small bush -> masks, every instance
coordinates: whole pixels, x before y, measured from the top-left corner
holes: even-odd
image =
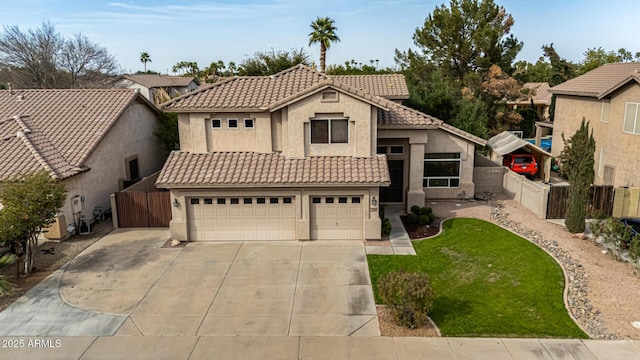
[[[390,235],[392,227],[389,219],[388,218],[384,218],[383,220],[382,218],[382,235],[386,236]]]
[[[435,219],[435,215],[431,213],[431,214],[422,215],[419,217],[419,221],[420,225],[425,226],[423,225],[428,225],[432,224]]]
[[[410,273],[403,271],[389,273],[381,277],[378,282],[378,288],[381,299],[389,308],[394,319],[399,325],[413,329],[425,325],[428,320],[428,315],[432,307],[434,296],[429,275],[422,273]]]
[[[421,208],[420,209],[420,215],[428,215],[433,213],[432,208],[428,207],[423,207]]]
[[[418,224],[419,222],[419,216],[415,214],[409,214],[407,217],[407,221],[412,224]]]
[[[385,217],[385,209],[386,205],[380,205],[379,210],[379,215],[380,219],[384,219]]]
[[[415,205],[411,207],[411,213],[419,216],[420,214],[420,210],[421,208],[417,205]]]

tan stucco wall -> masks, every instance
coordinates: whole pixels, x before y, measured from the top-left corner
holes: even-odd
[[[429,136],[425,148],[425,153],[461,153],[460,176],[460,188],[424,188],[425,194],[427,198],[457,198],[462,196],[463,191],[466,197],[473,197],[475,192],[475,186],[473,182],[474,159],[475,153],[475,144],[451,134],[441,130],[429,130]]]
[[[601,148],[604,148],[604,158],[603,165],[614,166],[614,186],[640,186],[640,156],[640,135],[631,134],[623,132],[625,110],[627,101],[640,103],[640,85],[634,84],[625,87],[615,92],[610,99],[609,123],[601,122],[602,101],[592,98],[569,96],[557,96],[556,103],[554,127],[554,135],[552,147],[552,154],[557,157],[561,152],[564,146],[561,135],[563,132],[567,139],[572,136],[579,127],[583,117],[589,122],[596,142],[596,150],[594,156],[595,185],[603,184],[603,178],[599,172]]]
[[[310,213],[309,208],[311,196],[362,196],[362,205],[370,211],[364,211],[363,230],[366,239],[377,240],[381,239],[381,223],[378,213],[378,207],[371,205],[373,197],[379,199],[378,187],[358,187],[356,188],[275,188],[251,189],[171,189],[171,203],[176,199],[181,206],[172,206],[172,219],[170,223],[171,238],[184,241],[188,240],[187,199],[191,197],[231,197],[235,196],[239,197],[262,196],[287,196],[295,198],[296,212],[296,240],[310,240]]]
[[[89,157],[86,164],[91,170],[62,181],[66,184],[68,191],[67,199],[61,211],[65,214],[67,224],[74,223],[70,200],[76,195],[85,196],[84,213],[89,220],[93,220],[93,210],[95,206],[99,206],[106,210],[111,208],[109,196],[119,190],[118,186],[119,178],[126,178],[126,164],[124,159],[137,154],[140,177],[147,176],[161,169],[165,159],[163,149],[156,141],[153,131],[157,126],[156,115],[146,104],[134,103],[124,113]]]
[[[286,134],[283,138],[283,155],[291,157],[318,156],[372,156],[372,142],[371,133],[372,121],[372,105],[342,93],[338,94],[338,102],[323,102],[321,92],[312,95],[282,109],[283,115],[283,130]],[[329,113],[340,114],[349,119],[349,144],[310,144],[309,119]]]

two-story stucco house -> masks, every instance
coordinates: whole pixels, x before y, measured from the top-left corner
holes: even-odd
[[[159,97],[158,96],[161,91],[170,98],[182,95],[198,89],[198,84],[194,77],[180,76],[175,76],[156,74],[125,74],[118,79],[115,83],[115,87],[120,88],[124,88],[137,89],[143,96],[157,105]],[[167,100],[161,100],[161,102]]]
[[[85,216],[87,221],[93,221],[95,207],[100,207],[104,212],[110,208],[110,195],[119,190],[124,182],[133,181],[158,171],[164,162],[163,148],[158,144],[153,133],[157,126],[158,109],[134,90],[124,89],[48,89],[0,90],[0,180],[16,176],[26,172],[46,171],[52,178],[63,182],[68,190],[67,198],[61,211],[67,224],[77,224],[80,216]]]
[[[181,150],[170,155],[156,183],[158,187],[171,189],[172,203],[171,237],[182,240],[381,239],[379,211],[380,202],[423,206],[426,198],[452,198],[465,193],[470,196],[474,194],[473,169],[475,144],[485,145],[485,141],[401,104],[409,95],[402,75],[328,76],[301,64],[272,76],[256,77],[235,77],[162,104],[165,111],[178,113]]]
[[[613,63],[604,65],[585,74],[554,87],[550,91],[556,95],[554,134],[552,148],[552,155],[557,156],[561,153],[564,147],[561,134],[568,138],[572,136],[579,127],[583,117],[589,122],[596,142],[595,163],[595,185],[640,186],[640,105],[640,63]]]

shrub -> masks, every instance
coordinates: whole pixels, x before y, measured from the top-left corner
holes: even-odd
[[[420,209],[420,215],[428,215],[433,213],[432,208],[428,207],[423,207],[421,208]]]
[[[386,236],[390,235],[392,227],[389,219],[388,218],[384,218],[383,220],[382,218],[382,235]]]
[[[407,221],[412,224],[416,224],[419,223],[419,216],[416,214],[409,214],[407,217]]]
[[[434,296],[429,275],[422,273],[411,273],[403,271],[389,273],[381,277],[378,282],[378,286],[379,294],[382,300],[389,308],[394,319],[399,325],[413,329],[425,325],[428,320],[428,315],[432,307]]]
[[[417,205],[415,205],[411,207],[411,213],[416,215],[420,215],[420,210],[421,208]]]
[[[385,219],[385,209],[386,205],[380,205],[379,210],[379,215],[380,219]]]
[[[431,213],[430,214],[422,215],[419,217],[419,221],[420,225],[428,225],[432,224],[435,219],[435,215]]]

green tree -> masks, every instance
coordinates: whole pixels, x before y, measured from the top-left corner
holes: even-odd
[[[328,17],[321,18],[319,17],[311,23],[312,32],[309,35],[309,46],[318,43],[320,44],[320,72],[325,72],[326,58],[326,52],[330,47],[332,42],[339,42],[340,40],[336,33],[337,29],[334,20]]]
[[[548,58],[551,68],[551,77],[549,81],[550,86],[552,87],[571,79],[576,76],[576,66],[572,63],[563,58],[560,57],[553,46],[553,42],[549,45],[543,45],[542,48],[544,56]]]
[[[147,64],[148,62],[152,62],[150,56],[147,52],[142,52],[140,55],[140,61],[143,63],[144,67],[144,71],[146,74],[147,70]]]
[[[381,74],[388,74],[396,72],[389,68],[382,69],[378,69],[377,64],[380,60],[369,60],[371,65],[364,64],[353,59],[349,61],[345,61],[344,65],[331,65],[327,66],[326,70],[326,74],[333,75],[358,75]],[[373,65],[375,62],[375,66]]]
[[[180,148],[178,122],[178,115],[175,113],[171,113],[161,112],[158,117],[158,126],[154,133],[156,137],[156,141],[164,147],[167,154],[172,151],[181,149]]]
[[[530,63],[526,61],[519,61],[514,64],[514,70],[513,77],[521,83],[534,82],[550,82],[552,75],[552,69],[550,63],[546,61],[544,57],[540,57],[535,64]]]
[[[612,63],[621,62],[640,61],[640,53],[636,53],[635,56],[624,48],[620,48],[617,52],[611,51],[607,51],[601,47],[589,49],[584,53],[584,58],[578,70],[578,75],[584,74],[605,64]]]
[[[55,221],[55,217],[66,199],[66,187],[62,182],[52,179],[47,172],[42,171],[34,174],[29,174],[2,181],[0,197],[4,206],[0,213],[0,237],[6,245],[12,246],[25,253],[24,266],[24,273],[28,275],[32,272],[34,258],[36,253],[37,239],[40,233]]]
[[[518,53],[522,49],[523,43],[518,41],[513,35],[509,35],[511,28],[514,23],[513,17],[502,7],[497,5],[491,0],[451,0],[448,8],[445,4],[436,7],[432,14],[427,17],[422,28],[418,28],[413,37],[414,42],[429,61],[445,69],[450,76],[463,81],[469,73],[486,71],[492,64],[496,64],[509,73],[513,62]]]
[[[8,281],[0,274],[0,297],[1,297],[9,293],[13,287],[13,284]],[[16,259],[15,255],[8,253],[0,256],[0,270],[14,263]]]
[[[576,132],[570,139],[566,139],[562,133],[562,138],[565,144],[564,148],[560,156],[562,163],[562,170],[567,176],[570,183],[565,224],[570,232],[575,233],[583,232],[585,228],[585,219],[589,200],[590,187],[594,180],[594,156],[596,144],[592,133],[589,132],[589,123],[583,118],[580,128]]]
[[[260,52],[256,52],[252,57],[246,58],[241,62],[237,71],[240,76],[265,76],[274,74],[299,64],[309,65],[310,56],[301,48],[299,49],[293,49],[289,51],[277,51],[273,49],[269,51]]]

